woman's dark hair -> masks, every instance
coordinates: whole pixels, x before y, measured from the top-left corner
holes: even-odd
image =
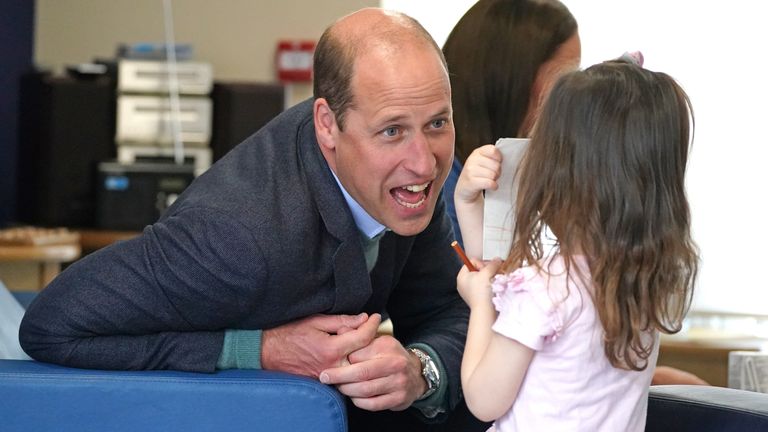
[[[589,264],[593,301],[604,330],[605,354],[614,366],[640,370],[646,367],[655,341],[647,336],[653,329],[672,334],[680,330],[683,317],[689,308],[698,267],[698,250],[690,235],[690,215],[684,180],[693,126],[693,115],[689,97],[669,75],[619,61],[609,61],[561,77],[551,90],[534,130],[531,143],[517,173],[519,182],[514,239],[504,270],[538,263],[544,258],[542,231],[547,225],[557,237],[558,251],[570,270],[574,265],[573,256],[584,254]]]
[[[565,6],[557,0],[480,0],[469,9],[453,29],[443,48],[450,76],[456,135],[456,156],[463,163],[472,151],[479,146],[495,142],[499,137],[517,137],[527,113],[535,79],[540,66],[553,56],[557,48],[577,32],[576,20]]]

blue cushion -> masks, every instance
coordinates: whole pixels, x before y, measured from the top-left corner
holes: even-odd
[[[675,385],[651,386],[647,415],[646,432],[731,432],[764,431],[768,430],[768,394],[747,391],[713,386]]]
[[[167,371],[109,371],[74,369],[34,361],[0,360],[0,430],[7,432],[45,430],[89,432],[94,431],[183,431],[187,432],[208,431],[346,431],[346,408],[341,395],[333,388],[311,379],[278,372],[255,370],[231,370],[209,374]]]

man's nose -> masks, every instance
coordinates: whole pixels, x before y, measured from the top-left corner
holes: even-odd
[[[413,138],[410,144],[407,148],[408,153],[405,157],[406,161],[405,165],[407,169],[420,176],[432,176],[436,165],[436,159],[433,145],[424,133],[418,132]]]

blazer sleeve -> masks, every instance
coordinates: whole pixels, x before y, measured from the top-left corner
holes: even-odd
[[[169,369],[206,372],[213,371],[222,348],[225,329],[240,321],[259,298],[257,287],[263,287],[266,279],[261,251],[246,228],[220,211],[193,207],[182,211],[146,228],[141,236],[108,247],[93,253],[72,264],[38,295],[25,314],[20,329],[20,341],[24,350],[34,359],[75,367],[109,369]]]

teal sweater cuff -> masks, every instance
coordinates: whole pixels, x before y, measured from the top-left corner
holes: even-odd
[[[216,369],[261,369],[261,344],[262,330],[241,330],[227,329],[225,333],[224,341],[222,350],[216,365]]]

